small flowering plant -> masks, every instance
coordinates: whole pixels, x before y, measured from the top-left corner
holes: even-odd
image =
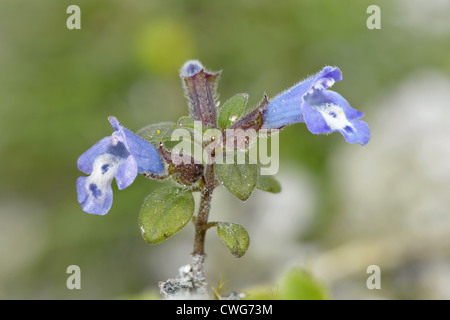
[[[365,145],[371,139],[368,125],[360,119],[364,114],[354,109],[340,94],[328,89],[336,82],[342,80],[342,73],[338,68],[327,66],[323,70],[270,99],[265,95],[257,107],[247,108],[248,94],[236,94],[220,107],[216,90],[220,73],[207,71],[199,61],[192,60],[185,63],[179,71],[189,108],[189,116],[182,117],[176,122],[166,122],[150,125],[134,133],[121,125],[115,117],[108,118],[114,130],[111,136],[103,138],[80,156],[77,163],[78,169],[89,176],[79,177],[76,183],[78,200],[84,212],[104,216],[110,209],[113,202],[111,182],[115,178],[119,191],[130,186],[139,174],[148,179],[173,182],[167,186],[156,190],[145,199],[140,211],[139,220],[141,234],[148,243],[153,244],[166,240],[192,221],[195,227],[193,250],[193,263],[181,269],[178,277],[159,284],[163,297],[170,297],[177,293],[205,295],[207,291],[204,263],[205,259],[205,233],[211,228],[216,228],[217,234],[235,258],[240,258],[247,250],[250,238],[244,227],[236,223],[208,221],[214,188],[222,185],[241,201],[247,200],[255,188],[274,193],[282,191],[280,185],[273,176],[265,175],[260,162],[251,151],[260,137],[275,136],[279,130],[291,124],[305,123],[309,131],[315,134],[328,134],[338,131],[347,142]],[[200,200],[196,206],[193,195],[194,191],[200,193]]]

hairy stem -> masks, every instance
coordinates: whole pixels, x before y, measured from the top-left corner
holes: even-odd
[[[201,192],[201,197],[200,204],[197,217],[195,221],[195,229],[194,248],[193,255],[204,255],[205,235],[208,228],[208,220],[211,204],[211,200],[213,191],[215,187],[214,164],[206,165],[205,174],[205,183],[204,187]]]
[[[205,238],[206,232],[209,226],[208,224],[208,220],[211,204],[211,200],[213,191],[216,186],[214,172],[214,164],[206,165],[204,177],[204,185],[201,191],[201,198],[197,218],[193,220],[195,225],[194,250],[192,254],[194,262],[192,266],[193,268],[193,283],[195,291],[200,294],[204,294],[207,290],[207,285],[205,267],[204,260],[205,262]]]

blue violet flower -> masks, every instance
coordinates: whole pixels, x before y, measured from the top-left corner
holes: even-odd
[[[347,142],[352,143],[358,143],[364,146],[370,139],[370,131],[368,125],[359,119],[365,114],[352,108],[346,100],[339,94],[333,91],[327,89],[333,85],[336,81],[342,80],[342,74],[339,68],[327,66],[320,72],[295,85],[287,90],[274,97],[267,106],[263,115],[263,129],[279,129],[288,125],[301,122],[305,122],[309,131],[315,134],[328,134],[336,131],[341,133]]]
[[[135,179],[138,173],[149,172],[158,175],[164,174],[164,163],[157,149],[149,142],[136,135],[129,130],[123,127],[115,117],[109,117],[108,119],[115,131],[110,137],[103,138],[78,158],[77,164],[79,170],[91,176],[85,177],[79,177],[76,184],[77,188],[78,200],[85,212],[100,215],[104,215],[111,209],[113,198],[111,184],[115,177],[119,191],[129,186]]]

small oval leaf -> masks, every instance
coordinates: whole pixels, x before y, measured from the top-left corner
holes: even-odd
[[[221,109],[218,119],[218,124],[220,128],[226,129],[235,123],[242,115],[244,111],[248,101],[248,94],[244,93],[240,93],[235,95],[225,102],[225,103]]]
[[[244,255],[249,245],[250,240],[248,233],[245,228],[238,224],[232,223],[217,223],[217,233],[222,242],[225,244],[231,253],[235,258],[239,258]]]
[[[281,192],[281,186],[278,180],[274,177],[270,175],[259,175],[258,180],[256,187],[258,189],[262,191],[274,193],[278,193]]]
[[[169,187],[156,190],[145,199],[140,212],[139,221],[141,233],[143,237],[148,243],[153,244],[158,243],[170,237],[183,228],[191,220],[195,207],[195,203],[191,191],[175,187]]]
[[[239,165],[236,156],[234,164],[215,164],[215,174],[218,180],[222,183],[224,187],[240,200],[244,201],[248,199],[256,186],[258,177],[258,165],[249,163],[249,158],[247,154],[245,154],[245,163]]]

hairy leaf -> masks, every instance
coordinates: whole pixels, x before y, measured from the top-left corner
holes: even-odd
[[[139,222],[142,235],[147,242],[151,244],[159,243],[173,235],[183,228],[191,220],[195,207],[195,203],[191,191],[175,187],[169,187],[156,190],[146,198],[140,211]]]

